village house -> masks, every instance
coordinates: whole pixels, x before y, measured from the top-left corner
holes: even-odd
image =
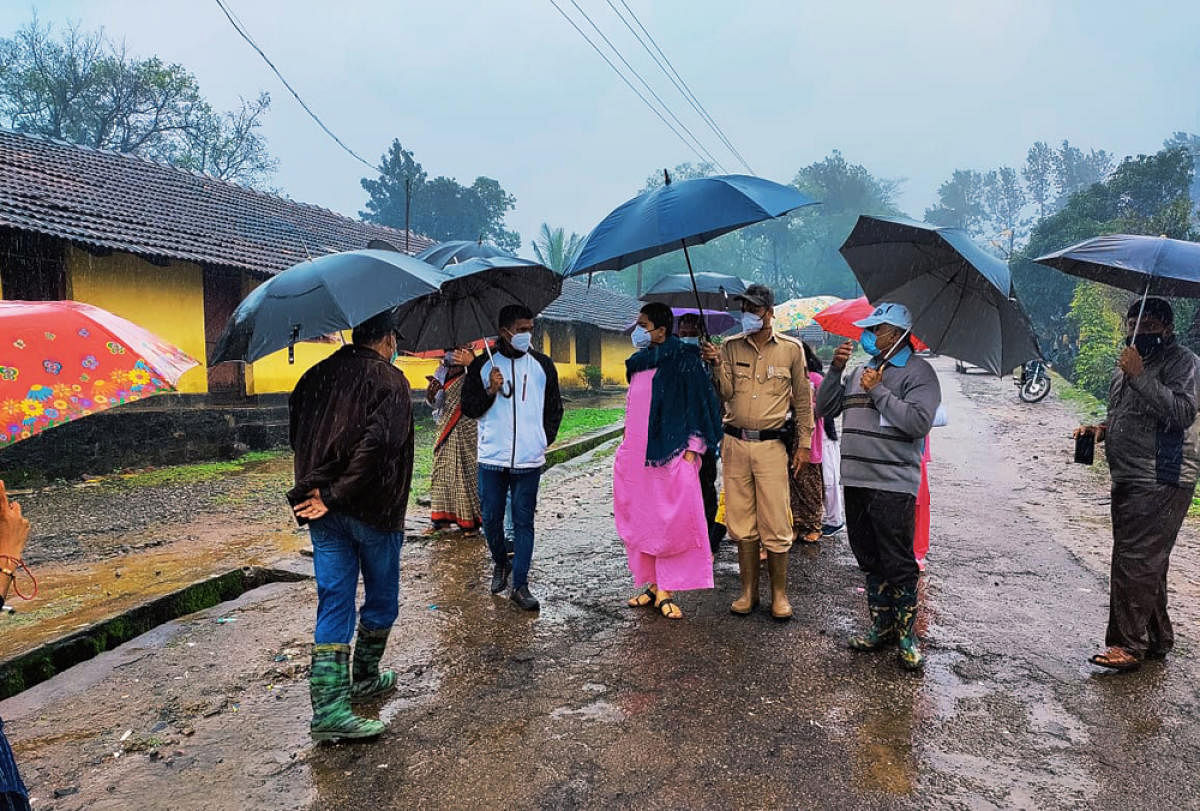
[[[0,130],[0,297],[17,300],[73,299],[102,307],[144,327],[192,355],[201,364],[181,378],[178,396],[140,403],[135,411],[231,407],[274,406],[277,410],[304,370],[336,350],[337,343],[298,343],[292,365],[283,350],[252,364],[225,363],[208,369],[206,361],[231,313],[246,294],[271,276],[305,259],[333,252],[365,248],[376,239],[414,255],[434,243],[424,236],[359,221],[325,209],[137,157]],[[562,298],[546,310],[540,343],[556,361],[565,387],[584,387],[583,369],[595,365],[608,385],[624,384],[623,362],[630,348],[621,331],[636,318],[638,301],[579,282],[566,281]],[[399,361],[415,390],[420,391],[437,362],[413,358]],[[48,433],[41,444],[56,444],[71,437],[52,438],[69,427]]]

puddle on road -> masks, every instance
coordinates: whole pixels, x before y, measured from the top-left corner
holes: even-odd
[[[44,565],[37,570],[39,595],[33,602],[12,601],[17,613],[0,615],[1,656],[15,654],[113,616],[142,603],[180,589],[204,578],[249,565],[267,565],[283,557],[298,555],[300,548],[309,546],[307,535],[286,529],[247,533],[244,523],[211,517],[178,528],[177,533],[189,537],[163,546],[90,563]]]

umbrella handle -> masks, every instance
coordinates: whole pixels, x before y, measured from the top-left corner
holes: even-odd
[[[1153,277],[1150,277],[1147,282],[1145,289],[1142,296],[1133,334],[1134,339],[1138,335],[1140,328],[1148,295]]]
[[[710,337],[704,315],[704,311],[700,297],[696,280],[685,239],[681,241],[687,266],[695,297],[701,325],[702,338],[708,343]]]

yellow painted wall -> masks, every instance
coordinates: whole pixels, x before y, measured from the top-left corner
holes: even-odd
[[[623,386],[627,384],[625,373],[625,361],[633,352],[633,347],[628,336],[621,333],[606,332],[601,332],[600,363],[605,385]]]
[[[184,393],[203,393],[207,391],[207,372],[205,366],[205,344],[202,269],[194,263],[172,262],[168,267],[159,267],[131,254],[117,252],[105,257],[95,256],[69,245],[66,262],[70,298],[103,308],[139,325],[180,348],[201,364],[183,375],[177,389]]]
[[[302,342],[295,346],[295,365],[288,365],[286,350],[282,350],[253,363],[252,375],[247,375],[247,389],[250,394],[290,393],[304,372],[339,349],[341,344]],[[431,375],[437,368],[439,360],[402,357],[397,362],[397,366],[404,372],[414,392],[423,392],[427,385],[426,375]],[[347,331],[345,337],[348,343],[351,335]]]

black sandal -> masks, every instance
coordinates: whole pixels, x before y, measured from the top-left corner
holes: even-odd
[[[672,598],[666,598],[655,604],[655,609],[663,616],[672,620],[679,620],[683,618],[683,614],[682,610]],[[673,605],[679,612],[677,616],[662,610],[668,608]]]
[[[657,598],[657,593],[652,587],[648,587],[645,591],[627,601],[627,607],[636,608],[653,607]],[[640,602],[643,597],[649,598],[647,602]]]

